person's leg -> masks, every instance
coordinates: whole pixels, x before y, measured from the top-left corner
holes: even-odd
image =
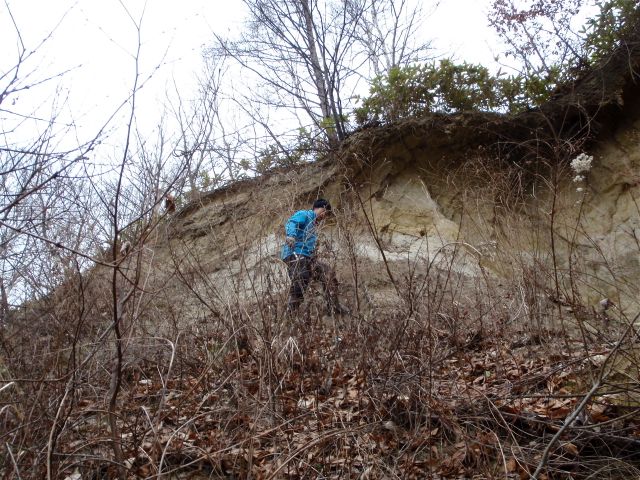
[[[309,265],[309,258],[302,256],[291,256],[286,259],[287,270],[291,283],[287,308],[287,313],[293,313],[297,311],[304,298],[304,293],[309,283],[311,276]]]
[[[317,261],[313,262],[312,271],[312,275],[313,279],[320,281],[322,285],[323,289],[327,313],[331,315],[336,313],[341,314],[346,312],[346,309],[340,305],[338,298],[338,282],[335,273],[331,267],[326,264]]]

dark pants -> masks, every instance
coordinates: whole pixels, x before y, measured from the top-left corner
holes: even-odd
[[[287,312],[292,313],[297,311],[304,298],[304,293],[312,279],[320,281],[322,285],[328,314],[340,313],[342,310],[337,298],[337,289],[338,285],[337,280],[333,272],[329,266],[306,256],[298,255],[291,255],[284,260],[287,266],[288,275],[291,281],[287,308]]]

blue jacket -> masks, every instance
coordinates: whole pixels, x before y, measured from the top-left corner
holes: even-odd
[[[313,255],[316,245],[317,238],[316,231],[316,215],[313,210],[301,210],[294,213],[289,219],[285,225],[285,230],[286,236],[295,238],[295,246],[292,248],[285,243],[282,249],[281,258],[285,259],[295,253],[303,256],[310,257]]]

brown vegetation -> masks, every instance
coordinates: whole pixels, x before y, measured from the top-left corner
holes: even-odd
[[[631,243],[640,217],[635,198],[637,180],[600,185],[595,179],[590,197],[576,195],[567,162],[597,137],[602,155],[617,138],[637,135],[637,126],[593,137],[593,125],[616,104],[620,89],[628,106],[636,86],[618,82],[601,100],[576,95],[588,81],[577,84],[569,102],[514,118],[481,114],[431,117],[353,134],[337,157],[239,183],[203,196],[167,218],[150,217],[122,257],[113,242],[113,259],[86,272],[79,267],[46,300],[26,303],[14,311],[0,333],[0,437],[4,450],[0,468],[5,478],[137,478],[632,478],[640,472],[640,410],[636,271],[602,246],[617,230],[596,237],[587,220],[598,213],[599,200],[616,190],[615,209],[627,198],[624,234]],[[288,283],[277,256],[282,224],[288,213],[321,194],[331,199],[339,213],[325,231],[324,258],[336,268],[351,314],[334,318],[320,314],[321,298],[311,290],[300,317],[291,323],[283,318]],[[629,169],[637,166],[637,154],[629,154]]]

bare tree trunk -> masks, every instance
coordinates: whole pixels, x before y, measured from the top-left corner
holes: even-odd
[[[300,4],[305,25],[305,30],[307,46],[309,53],[309,57],[312,68],[312,73],[320,104],[320,107],[324,121],[333,117],[330,109],[329,98],[325,81],[325,75],[320,62],[317,50],[314,28],[314,23],[312,14],[308,0],[300,0]],[[338,145],[338,136],[335,130],[327,127],[326,131],[329,142],[332,147]]]
[[[4,280],[0,275],[0,322],[3,322],[7,320],[7,316],[9,311],[9,306],[7,293],[4,282]]]

